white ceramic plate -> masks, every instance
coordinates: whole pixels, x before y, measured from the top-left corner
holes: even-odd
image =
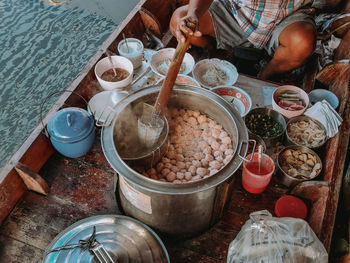
[[[93,96],[90,100],[88,104],[88,112],[92,114],[94,116],[96,123],[97,126],[107,126],[110,124],[114,117],[114,111],[113,109],[118,102],[129,94],[125,91],[102,91]]]

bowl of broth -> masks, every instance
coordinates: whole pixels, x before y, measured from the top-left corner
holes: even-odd
[[[127,58],[120,56],[111,56],[112,62],[117,74],[116,77],[111,64],[108,58],[106,57],[102,59],[96,64],[95,69],[95,74],[98,81],[101,86],[104,90],[121,90],[125,88],[131,84],[133,77],[133,65],[131,61]]]

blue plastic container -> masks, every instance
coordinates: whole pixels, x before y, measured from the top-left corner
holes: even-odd
[[[56,150],[66,157],[75,158],[80,157],[86,154],[91,148],[94,142],[96,133],[95,128],[94,121],[94,117],[85,110],[80,108],[73,107],[69,107],[56,112],[54,116],[50,119],[47,125],[47,134]]]

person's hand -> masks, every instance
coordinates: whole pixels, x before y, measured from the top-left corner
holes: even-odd
[[[175,37],[176,37],[178,41],[185,42],[186,38],[193,35],[197,37],[203,36],[201,32],[197,30],[198,26],[198,18],[194,15],[190,15],[188,14],[182,18],[178,24],[178,25],[175,32]]]

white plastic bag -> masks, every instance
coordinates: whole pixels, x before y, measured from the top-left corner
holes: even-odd
[[[227,261],[229,263],[314,263],[328,263],[328,254],[324,247],[306,221],[301,219],[285,217],[285,218],[274,218],[267,210],[255,212],[250,214],[250,218],[243,226],[241,230],[236,237],[231,243],[229,247]]]

